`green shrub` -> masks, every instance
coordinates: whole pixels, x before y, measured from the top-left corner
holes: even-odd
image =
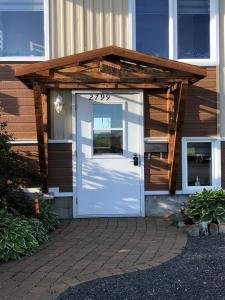
[[[0,118],[0,209],[6,209],[12,211],[18,210],[20,214],[22,210],[29,209],[28,204],[29,200],[27,196],[20,187],[31,184],[36,186],[40,184],[40,177],[37,173],[37,171],[34,167],[34,162],[29,156],[25,158],[24,156],[17,152],[12,149],[12,143],[14,140],[13,136],[7,132],[7,122],[2,122]]]
[[[193,223],[206,222],[210,222],[221,223],[225,222],[225,193],[222,189],[220,190],[208,190],[204,189],[203,191],[195,194],[191,196],[186,208],[185,213],[185,215],[193,221]]]
[[[32,255],[34,248],[35,248],[48,239],[47,233],[47,229],[43,225],[38,219],[28,218],[15,217],[13,214],[9,213],[5,210],[0,210],[0,260],[4,261],[13,260],[19,259],[21,255]]]
[[[55,213],[50,210],[50,206],[48,202],[45,200],[41,200],[43,199],[39,200],[40,210],[39,220],[40,220],[48,231],[54,231],[60,224],[61,223],[58,217]]]

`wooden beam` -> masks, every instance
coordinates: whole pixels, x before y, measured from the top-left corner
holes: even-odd
[[[157,89],[168,88],[169,84],[165,83],[114,83],[65,83],[67,82],[61,83],[53,83],[49,82],[45,84],[46,89],[47,88],[70,89],[132,89]]]
[[[48,150],[46,145],[47,141],[47,134],[45,126],[47,123],[47,97],[42,95],[42,92],[41,87],[38,83],[34,83],[33,86],[34,100],[35,112],[36,122],[37,138],[38,142],[39,160],[40,173],[42,182],[42,190],[43,192],[47,192],[48,185],[47,182],[47,150]]]
[[[88,51],[81,53],[60,58],[53,59],[48,61],[36,63],[31,65],[19,67],[16,70],[16,76],[30,75],[29,74],[47,70],[52,69],[64,67],[69,65],[83,63],[88,61],[99,60],[103,58],[111,59],[115,60],[122,60],[142,65],[145,65],[157,68],[158,69],[165,70],[178,71],[191,74],[194,76],[200,76],[200,78],[206,77],[206,70],[202,68],[188,64],[167,59],[154,56],[131,50],[115,46],[110,46],[102,48]]]
[[[185,111],[185,105],[187,101],[188,89],[188,82],[184,81],[186,82],[181,82],[178,86],[178,88],[174,94],[174,103],[170,103],[169,111],[171,117],[169,121],[169,153],[168,162],[170,166],[169,183],[169,188],[170,194],[175,194],[179,167],[181,160],[181,143],[183,124],[184,117]]]

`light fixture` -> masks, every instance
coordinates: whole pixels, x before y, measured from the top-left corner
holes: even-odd
[[[55,109],[58,114],[61,114],[63,110],[64,102],[63,97],[60,95],[59,94],[56,98],[56,100],[54,102]]]

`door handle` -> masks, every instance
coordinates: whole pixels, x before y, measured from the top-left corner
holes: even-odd
[[[134,152],[133,158],[133,162],[134,166],[138,166],[139,164],[139,159],[137,154],[135,153]]]

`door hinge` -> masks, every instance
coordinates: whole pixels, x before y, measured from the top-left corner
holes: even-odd
[[[76,197],[76,206],[78,203],[78,197]]]

